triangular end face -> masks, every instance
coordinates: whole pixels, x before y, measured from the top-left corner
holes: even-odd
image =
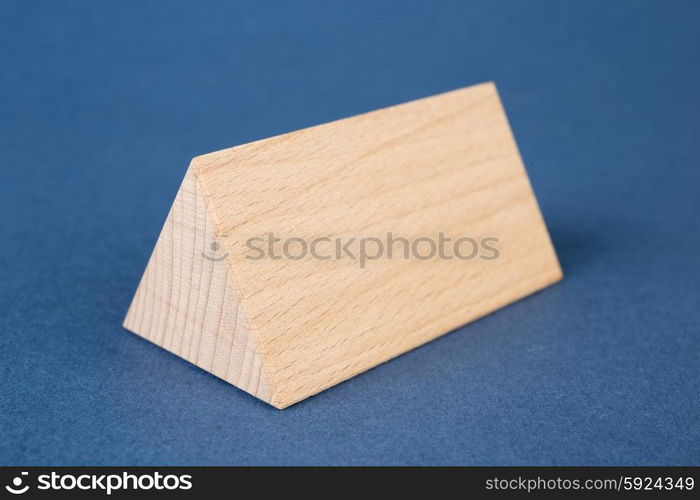
[[[124,321],[124,327],[275,407],[274,395],[263,368],[261,358],[256,351],[256,343],[250,332],[246,311],[239,299],[226,256],[218,241],[212,216],[208,211],[197,182],[194,169],[191,165],[181,185]]]

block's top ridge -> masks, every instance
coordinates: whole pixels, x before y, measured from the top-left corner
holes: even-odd
[[[382,114],[387,111],[392,112],[399,112],[405,108],[409,108],[418,105],[428,105],[446,98],[457,98],[464,93],[477,100],[479,95],[487,96],[497,94],[497,89],[493,80],[445,92],[406,102],[401,103],[320,124],[315,125],[265,138],[196,156],[192,160],[197,170],[220,167],[230,162],[230,155],[237,151],[251,149],[258,145],[274,140],[292,140],[296,136],[315,131],[316,129],[339,125],[343,126],[356,121],[362,122],[366,120],[372,120],[375,115]]]

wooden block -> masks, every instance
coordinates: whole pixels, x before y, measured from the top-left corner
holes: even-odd
[[[282,409],[560,280],[562,273],[493,83],[486,83],[193,158],[174,202],[124,322],[125,327],[274,406]],[[438,246],[443,233],[443,255],[429,253]]]

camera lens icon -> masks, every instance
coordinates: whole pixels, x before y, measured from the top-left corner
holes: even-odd
[[[22,486],[23,480],[23,476],[27,476],[29,472],[21,472],[21,475],[16,477],[12,479],[12,485],[6,485],[5,487],[7,491],[13,494],[23,494],[29,489],[29,485]]]
[[[224,260],[229,256],[228,252],[222,255],[218,255],[218,253],[221,248],[221,244],[217,241],[214,241],[209,245],[212,255],[207,254],[209,253],[203,252],[201,253],[202,257],[210,261],[215,262],[220,262]]]

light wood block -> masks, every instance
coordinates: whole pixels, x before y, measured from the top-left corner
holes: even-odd
[[[558,281],[563,276],[494,85],[486,83],[193,158],[124,321],[125,327],[278,408],[284,408]],[[357,256],[359,238],[405,238],[411,243],[425,236],[438,242],[440,232],[450,238],[471,237],[480,245],[476,258],[424,258],[432,245],[424,241],[405,259],[403,243],[396,244],[391,258],[386,254],[364,262],[334,255],[336,240],[344,244],[356,237],[349,250]],[[269,232],[288,244],[289,258],[262,258],[250,245],[268,250]],[[289,238],[301,238],[308,244],[318,237],[317,256],[302,255],[302,243]],[[474,252],[467,244],[459,254],[470,256]],[[367,253],[378,253],[376,241]]]

